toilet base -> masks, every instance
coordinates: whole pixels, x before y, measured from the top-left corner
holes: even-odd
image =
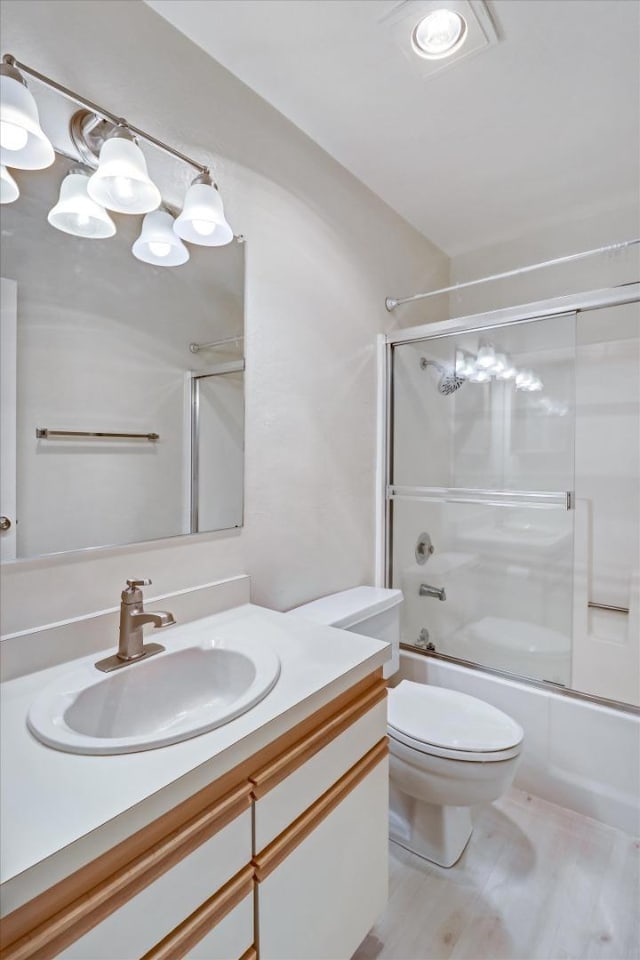
[[[399,845],[423,858],[446,868],[453,866],[461,856],[471,836],[472,825],[469,807],[445,806],[427,803],[411,797],[390,784],[390,839]]]

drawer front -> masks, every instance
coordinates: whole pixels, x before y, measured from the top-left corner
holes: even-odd
[[[383,910],[387,899],[388,843],[388,758],[383,754],[366,774],[310,832],[281,859],[275,856],[276,866],[270,870],[268,850],[262,860],[257,858],[260,960],[344,960],[353,954]]]
[[[236,960],[240,960],[249,952],[254,939],[254,926],[253,922],[254,904],[254,899],[252,894],[248,896],[225,917],[193,948],[184,955],[189,960]]]
[[[252,865],[247,866],[181,924],[145,955],[141,960],[242,960],[249,960],[253,951],[254,935],[254,882]]]
[[[307,740],[312,741],[307,749],[304,741],[296,746],[295,755],[289,764],[287,754],[253,777],[255,802],[254,835],[255,853],[260,852],[311,806],[387,734],[386,688],[382,684],[337,718],[335,737],[331,728],[317,731]],[[314,752],[313,741],[321,737],[329,741]],[[281,771],[287,771],[286,775],[280,780]]]
[[[135,896],[128,900],[104,920],[57,955],[65,960],[130,960],[141,957],[192,913],[251,860],[251,811],[247,809],[230,823]]]

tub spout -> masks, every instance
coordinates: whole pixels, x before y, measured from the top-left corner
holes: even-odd
[[[439,588],[426,584],[421,584],[419,590],[419,596],[434,597],[441,601],[446,601],[446,593],[444,588]]]

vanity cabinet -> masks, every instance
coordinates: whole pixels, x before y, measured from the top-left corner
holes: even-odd
[[[388,777],[385,687],[380,671],[369,676],[198,793],[4,918],[2,925],[2,960],[181,960],[306,960],[350,957],[375,921],[386,901]]]
[[[388,764],[385,743],[366,757],[312,809],[256,858],[257,908],[261,960],[324,960],[351,957],[382,911],[387,900]]]

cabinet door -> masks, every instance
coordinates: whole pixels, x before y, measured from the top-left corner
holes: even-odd
[[[256,859],[260,960],[345,960],[353,954],[384,908],[388,890],[388,770],[387,747],[385,739],[373,750]]]
[[[309,808],[386,735],[387,721],[385,681],[381,680],[339,711],[325,724],[301,740],[251,777],[255,801],[254,826],[254,850],[258,854]]]
[[[251,810],[247,810],[133,897],[56,956],[67,960],[131,960],[142,956],[191,914],[232,876],[246,866],[251,857]]]

